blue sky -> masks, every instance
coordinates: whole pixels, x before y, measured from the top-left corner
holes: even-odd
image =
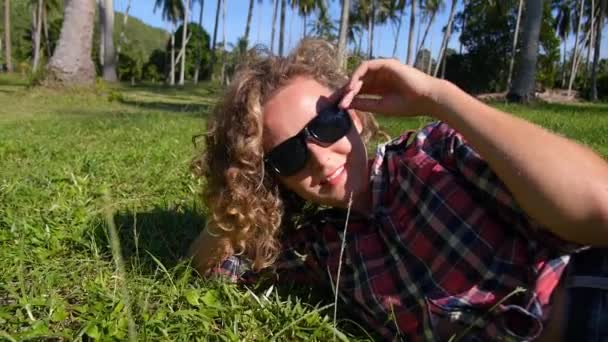
[[[269,45],[272,25],[272,0],[264,0],[260,3],[256,0],[251,26],[250,39],[253,43],[260,43]],[[249,0],[226,0],[226,38],[229,43],[235,43],[237,38],[244,35]],[[134,16],[151,25],[169,30],[170,26],[161,19],[160,11],[154,12],[154,0],[132,0],[130,15]],[[389,25],[376,28],[374,35],[374,55],[391,57],[395,38],[395,30]],[[297,44],[298,39],[302,37],[302,20],[293,10],[288,10],[286,14],[286,32],[285,43],[288,51]],[[437,17],[427,40],[426,47],[432,47],[433,56],[437,55],[441,43],[442,35],[441,29],[447,23],[449,6],[445,6],[444,10]],[[204,0],[203,23],[205,29],[212,35],[217,0]],[[399,43],[396,56],[403,62],[405,58],[409,20],[409,15],[403,22],[399,36]],[[330,1],[330,13],[333,19],[339,19],[340,13],[340,1]],[[608,54],[608,35],[604,28],[602,40],[601,56],[605,58]],[[123,12],[126,7],[128,0],[114,0],[115,10]],[[194,6],[191,21],[198,21],[200,6],[197,2]],[[449,47],[459,49],[457,32],[450,40]],[[279,19],[277,16],[277,32],[275,36],[275,50],[278,45],[278,23]],[[222,40],[222,24],[218,28],[218,41]],[[364,52],[366,50],[367,35],[363,37]],[[574,42],[569,42],[570,48]],[[312,21],[311,17],[308,21]]]

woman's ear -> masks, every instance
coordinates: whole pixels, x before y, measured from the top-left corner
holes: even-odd
[[[361,134],[363,130],[363,124],[361,119],[358,113],[353,109],[348,109],[347,111],[351,117],[352,120],[358,133]]]

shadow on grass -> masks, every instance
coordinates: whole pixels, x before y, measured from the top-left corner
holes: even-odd
[[[211,109],[211,105],[204,103],[195,104],[193,103],[176,103],[157,101],[139,101],[127,99],[120,99],[119,102],[125,105],[133,106],[139,109],[144,109],[156,111],[168,111],[176,113],[195,113],[202,117],[207,115]]]
[[[159,260],[168,270],[188,256],[188,248],[204,227],[205,217],[191,208],[186,208],[179,210],[169,210],[165,208],[156,208],[147,212],[120,212],[115,214],[113,218],[118,232],[123,257],[127,266],[137,268],[144,273],[152,273],[159,268],[154,258]],[[110,243],[105,224],[100,227],[96,234],[99,245],[104,246],[107,256],[111,255]]]

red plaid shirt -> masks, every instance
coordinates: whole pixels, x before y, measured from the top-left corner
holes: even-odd
[[[568,255],[576,246],[564,242],[538,225],[520,209],[510,193],[485,162],[461,135],[444,123],[438,122],[426,127],[416,134],[409,132],[379,148],[372,164],[371,177],[373,216],[364,217],[351,214],[345,235],[344,230],[345,210],[323,210],[297,230],[285,234],[282,240],[284,249],[276,265],[278,280],[330,285],[336,281],[342,238],[346,240],[338,294],[369,326],[386,339],[437,340],[436,325],[447,320],[461,331],[470,327],[466,338],[484,340],[530,340],[541,334],[543,320],[547,318],[550,298],[569,259]],[[247,263],[233,256],[225,261],[217,271],[238,279],[242,277]],[[516,295],[507,296],[519,288],[526,290]]]

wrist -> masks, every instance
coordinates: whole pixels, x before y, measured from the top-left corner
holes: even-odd
[[[434,118],[445,122],[445,116],[449,111],[448,105],[448,101],[451,97],[455,96],[454,91],[455,93],[457,87],[452,83],[446,80],[434,78],[433,83],[427,96],[428,104],[429,102],[428,114]]]

